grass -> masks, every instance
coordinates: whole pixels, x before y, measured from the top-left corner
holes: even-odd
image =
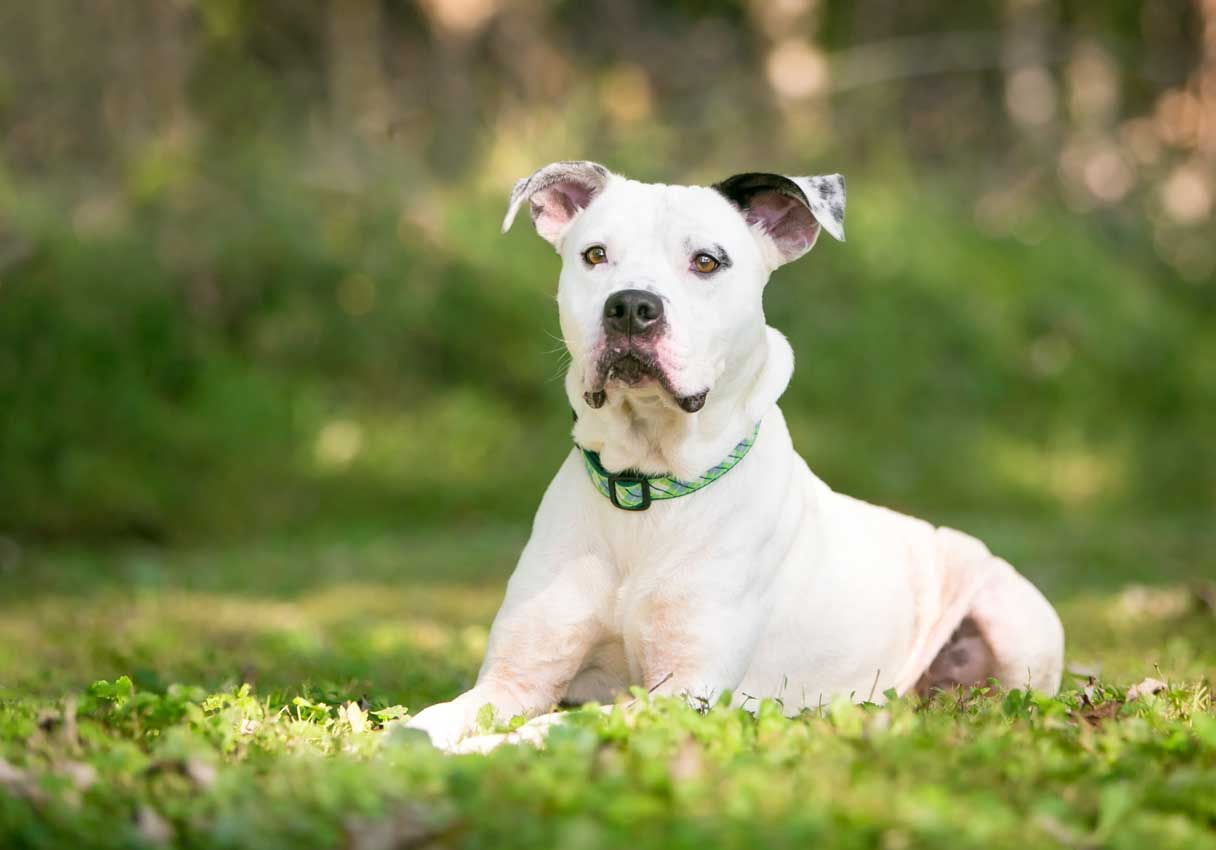
[[[1210,607],[1216,532],[1202,517],[1122,523],[953,517],[953,523],[978,532],[1037,581],[1059,605],[1068,632],[1070,665],[1095,676],[1072,676],[1059,698],[986,689],[877,706],[836,702],[792,720],[767,703],[753,715],[718,707],[702,716],[677,703],[644,700],[607,718],[584,713],[554,734],[546,751],[512,747],[484,756],[442,757],[414,735],[383,724],[467,687],[479,663],[488,625],[527,529],[513,525],[388,534],[370,531],[194,549],[8,549],[0,557],[0,847],[355,847],[879,847],[1216,847],[1216,715],[1208,685],[1216,676],[1216,612]],[[1165,681],[1165,690],[1129,699],[1128,688],[1148,676]]]

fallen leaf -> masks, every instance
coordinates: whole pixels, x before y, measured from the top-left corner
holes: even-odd
[[[1088,679],[1087,684],[1082,691],[1082,704],[1088,707],[1094,705],[1094,699],[1096,691],[1096,678],[1091,675]]]
[[[353,733],[360,734],[365,731],[367,724],[367,716],[363,709],[355,702],[351,701],[346,704],[343,711],[346,719],[350,726]]]
[[[0,758],[0,785],[17,785],[25,783],[27,778],[26,772],[12,765],[4,759]]]
[[[347,845],[348,850],[408,850],[430,844],[448,826],[439,821],[427,810],[421,806],[408,804],[380,819],[352,819],[346,823]]]
[[[1198,582],[1192,586],[1192,592],[1203,610],[1212,615],[1216,615],[1216,582]]]
[[[1122,614],[1128,618],[1164,621],[1175,619],[1184,615],[1192,604],[1193,595],[1184,587],[1153,588],[1137,585],[1133,585],[1126,588],[1118,597],[1118,604]]]
[[[671,763],[671,778],[677,782],[685,782],[695,780],[701,777],[704,772],[704,761],[701,748],[690,734],[681,745]]]
[[[14,795],[36,802],[43,802],[46,798],[46,794],[38,785],[34,778],[28,772],[14,766],[0,757],[0,788],[7,789]]]
[[[1037,827],[1057,843],[1066,847],[1084,848],[1089,846],[1085,836],[1052,815],[1048,814],[1040,814],[1034,818],[1034,822]]]
[[[87,763],[68,761],[63,766],[63,773],[70,778],[77,789],[81,791],[86,791],[96,783],[98,776],[96,769]]]
[[[892,722],[890,712],[884,711],[876,712],[867,718],[864,729],[865,737],[869,739],[879,736],[889,730]]]
[[[143,839],[149,843],[160,845],[167,844],[173,839],[173,830],[169,822],[153,809],[147,806],[140,806],[137,812],[136,821],[137,829]]]
[[[77,716],[77,702],[75,696],[69,696],[65,699],[62,717],[63,723],[61,731],[62,740],[70,747],[74,749],[79,747]]]
[[[1116,716],[1123,704],[1116,700],[1108,700],[1099,704],[1091,706],[1088,710],[1080,713],[1080,717],[1091,725],[1097,725],[1106,720]]]
[[[1151,677],[1147,677],[1139,683],[1128,689],[1126,696],[1127,701],[1133,701],[1149,695],[1154,695],[1167,688],[1167,684]]]
[[[209,762],[199,757],[190,757],[184,763],[183,770],[186,776],[200,788],[207,789],[213,785],[217,777],[217,771],[215,766]]]

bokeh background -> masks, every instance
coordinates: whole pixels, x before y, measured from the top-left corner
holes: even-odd
[[[489,846],[1209,847],[1214,815],[1212,684],[1216,682],[1216,0],[252,0],[0,0],[0,846],[288,847]],[[487,631],[545,485],[571,447],[554,295],[559,261],[525,222],[498,233],[511,183],[550,160],[591,158],[633,178],[704,185],[743,170],[848,177],[847,243],[828,241],[775,275],[765,295],[769,322],[789,335],[799,364],[782,404],[799,451],[836,489],[977,534],[1043,588],[1065,621],[1068,672],[1060,701],[1009,692],[854,711],[838,703],[794,721],[661,707],[553,739],[550,749],[447,761],[378,726],[469,688],[485,651]]]
[[[962,4],[909,0],[799,0],[645,3],[628,0],[327,0],[99,0],[89,3],[4,3],[0,23],[0,531],[9,560],[27,544],[178,544],[371,529],[523,528],[570,442],[554,302],[557,259],[526,225],[497,234],[510,183],[554,158],[593,158],[630,177],[706,184],[738,171],[843,172],[849,181],[848,243],[830,243],[776,274],[765,299],[769,322],[789,335],[800,364],[783,404],[798,446],[819,474],[838,489],[935,519],[1083,528],[1091,543],[1161,522],[1187,554],[1205,552],[1216,500],[1216,10],[1213,0],[1008,0]]]

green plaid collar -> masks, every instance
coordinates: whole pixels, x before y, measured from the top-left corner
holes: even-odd
[[[669,500],[690,494],[707,486],[723,476],[737,465],[749,451],[756,439],[759,428],[758,422],[751,434],[736,445],[723,461],[710,469],[697,479],[690,481],[683,481],[666,475],[650,476],[629,470],[616,474],[607,472],[602,465],[598,454],[579,447],[583,455],[585,466],[593,485],[619,509],[634,512],[647,510],[653,501]]]

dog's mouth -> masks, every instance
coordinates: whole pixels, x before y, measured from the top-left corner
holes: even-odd
[[[708,395],[708,389],[691,395],[683,395],[676,390],[666,372],[652,356],[644,352],[632,348],[625,350],[607,351],[598,361],[594,386],[584,393],[584,399],[591,408],[598,409],[607,402],[607,386],[615,384],[631,387],[638,387],[652,381],[664,389],[682,410],[693,414],[703,408]]]

